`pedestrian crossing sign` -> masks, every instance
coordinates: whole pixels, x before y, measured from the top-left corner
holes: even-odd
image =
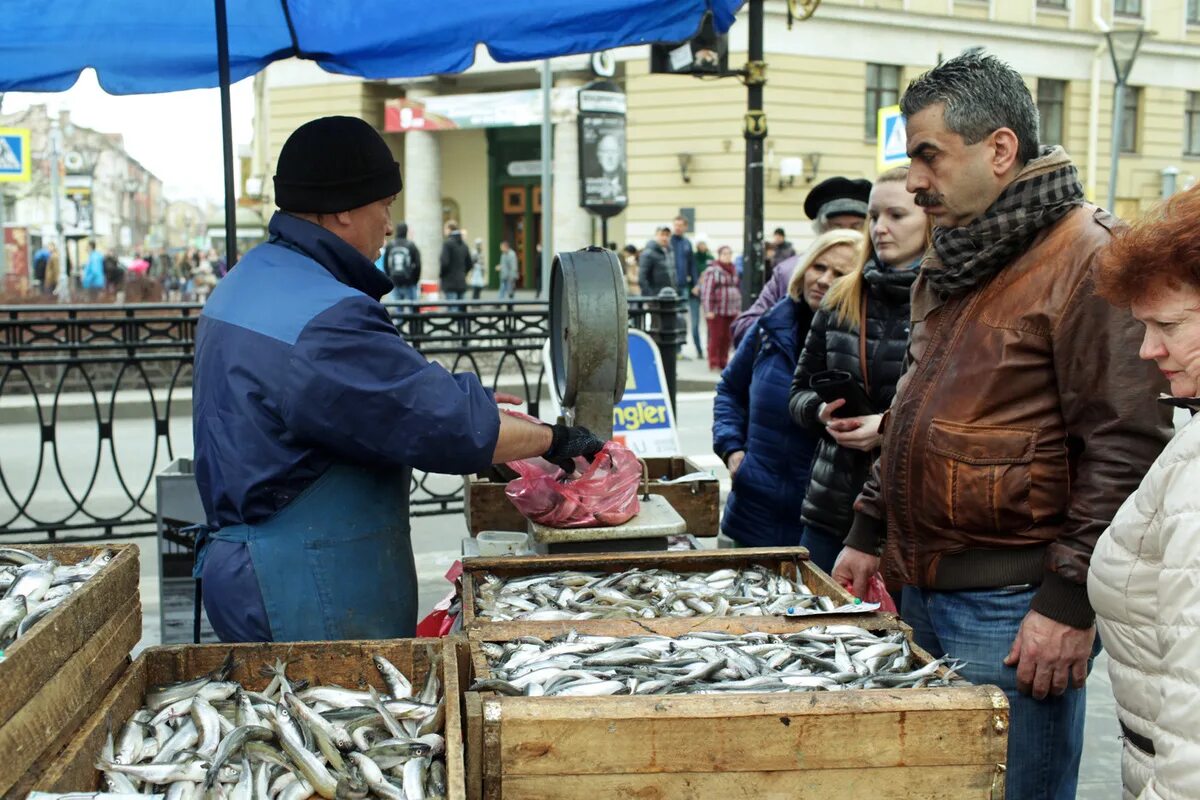
[[[12,128],[0,128],[0,182],[29,182],[31,173],[30,142],[30,129]]]
[[[907,144],[905,120],[898,105],[879,108],[877,115],[877,165],[879,173],[896,166],[908,165],[909,161],[906,148]]]

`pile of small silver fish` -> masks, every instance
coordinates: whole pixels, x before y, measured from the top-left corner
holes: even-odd
[[[806,585],[757,565],[741,569],[723,569],[712,572],[679,573],[663,569],[632,569],[615,573],[565,571],[505,579],[486,573],[478,586],[477,611],[481,616],[500,621],[509,620],[538,621],[715,616],[765,616],[795,614],[803,610],[831,613],[838,609],[830,598],[813,593]]]
[[[62,565],[53,560],[46,560],[24,550],[11,547],[0,547],[0,589],[3,593],[0,603],[0,648],[6,648],[52,611],[85,582],[96,574],[116,556],[112,550],[104,550],[73,565]]]
[[[852,625],[818,626],[790,634],[695,632],[675,638],[656,635],[621,637],[578,635],[575,631],[546,641],[529,636],[505,643],[482,642],[492,677],[476,682],[469,691],[493,691],[512,696],[591,696],[826,691],[883,688],[894,689],[949,685],[960,680],[953,673],[963,665],[941,658],[922,665],[916,664],[908,641],[901,632],[877,634]]]
[[[388,690],[386,695],[331,685],[311,686],[289,681],[282,660],[263,672],[273,678],[262,692],[248,690],[228,678],[235,666],[232,654],[218,670],[196,679],[153,687],[146,691],[145,704],[106,744],[95,765],[103,774],[106,793],[34,794],[28,800],[64,798],[145,799],[146,795],[172,800],[227,798],[234,800],[298,800],[315,796],[331,799],[433,800],[447,795],[443,736],[445,705],[436,668],[432,668],[423,688],[415,695],[410,681],[381,654],[372,658]]]

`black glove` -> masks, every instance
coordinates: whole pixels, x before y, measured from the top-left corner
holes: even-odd
[[[544,458],[562,469],[568,474],[574,472],[575,467],[574,458],[581,456],[591,461],[605,444],[587,429],[581,426],[570,427],[560,424],[551,425],[552,431],[552,443],[548,450],[543,454]]]

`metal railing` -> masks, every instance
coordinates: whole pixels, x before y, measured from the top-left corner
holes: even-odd
[[[176,457],[190,455],[192,361],[196,326],[202,307],[194,304],[147,305],[0,306],[0,536],[57,540],[140,536],[154,534],[154,477]],[[548,329],[548,305],[540,301],[438,301],[387,305],[397,329],[414,348],[453,371],[477,373],[484,385],[526,397],[535,415],[542,395],[544,371],[542,352]],[[683,332],[677,320],[684,301],[666,295],[662,298],[630,298],[629,325],[650,332],[662,350],[673,401],[675,352]],[[410,507],[415,516],[454,513],[462,510],[462,478],[414,472]]]

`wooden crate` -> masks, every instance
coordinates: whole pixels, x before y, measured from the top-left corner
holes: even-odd
[[[81,586],[6,651],[0,669],[0,754],[0,797],[19,797],[100,703],[129,662],[130,652],[140,639],[142,619],[139,591],[139,551],[137,545],[14,545],[47,559],[52,557],[62,564],[74,564],[107,548],[117,552],[112,561]]]
[[[465,800],[463,769],[463,746],[456,651],[447,639],[404,639],[398,640],[219,645],[179,645],[149,648],[138,657],[56,761],[45,772],[34,788],[47,792],[99,791],[101,775],[93,766],[104,742],[110,718],[115,730],[143,705],[147,686],[194,678],[218,667],[232,648],[237,666],[231,678],[254,690],[263,690],[270,679],[259,674],[260,667],[273,664],[277,658],[289,661],[287,673],[290,680],[306,679],[313,683],[333,683],[349,688],[363,688],[371,684],[381,691],[387,691],[372,661],[373,654],[382,654],[407,676],[418,691],[436,658],[441,673],[446,704],[445,730],[448,800]]]
[[[833,797],[869,797],[873,800],[997,800],[1003,798],[1009,711],[1005,694],[994,685],[777,694],[623,696],[588,698],[507,697],[488,692],[463,692],[468,798],[530,800],[592,800],[602,797],[630,797],[678,800],[735,797],[823,800]],[[477,640],[473,639],[455,645],[464,689],[488,669]],[[874,630],[908,630],[896,619],[880,618],[863,625]],[[926,664],[931,656],[914,646],[915,659]],[[656,633],[652,619],[645,628]]]
[[[702,470],[685,456],[646,458],[650,480],[650,493],[666,498],[687,523],[687,532],[698,537],[716,537],[719,531],[720,501],[719,481],[715,477],[685,484],[663,485],[654,482],[663,477],[673,479]],[[464,511],[470,536],[475,536],[485,530],[523,531],[527,530],[527,521],[513,505],[505,494],[505,484],[474,476],[464,476]]]
[[[508,578],[567,570],[587,572],[619,572],[636,567],[645,569],[660,568],[679,572],[710,571],[759,565],[794,580],[798,577],[815,593],[828,597],[838,606],[853,602],[854,597],[808,560],[807,549],[798,548],[748,548],[694,551],[469,558],[463,560],[463,628],[472,636],[480,630],[487,639],[504,640],[527,634],[551,636],[575,630],[581,633],[602,633],[614,635],[635,635],[646,631],[646,622],[654,622],[656,632],[676,636],[700,628],[738,633],[751,632],[784,632],[797,630],[797,623],[810,617],[756,616],[718,618],[707,616],[677,618],[612,620],[522,621],[494,621],[476,614],[477,591],[483,575],[489,573]],[[863,616],[848,614],[819,617],[824,624],[859,624]]]

